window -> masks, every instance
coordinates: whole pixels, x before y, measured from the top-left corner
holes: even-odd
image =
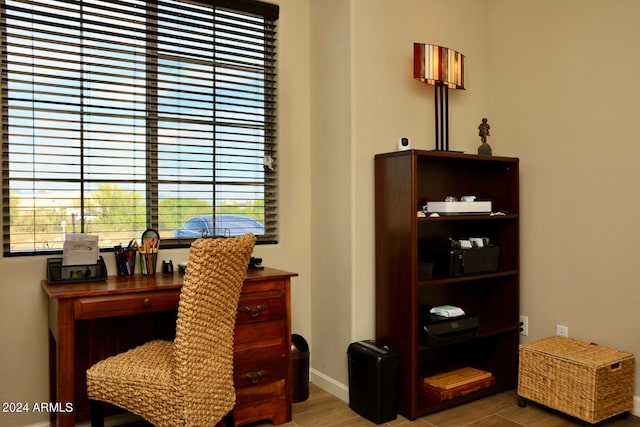
[[[158,230],[165,246],[188,245],[196,233],[182,233],[192,229],[190,220],[210,221],[208,235],[236,235],[246,229],[257,234],[259,242],[277,242],[277,168],[275,98],[275,24],[279,11],[277,5],[251,0],[160,0],[156,1],[50,0],[2,0],[2,169],[3,251],[5,255],[33,254],[61,250],[65,232],[83,232],[100,235],[100,246],[107,248],[138,238],[147,227]]]

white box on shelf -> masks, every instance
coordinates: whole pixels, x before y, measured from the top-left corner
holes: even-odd
[[[437,213],[441,215],[453,215],[476,214],[489,214],[492,210],[492,201],[432,201],[423,206],[423,210],[427,213]]]

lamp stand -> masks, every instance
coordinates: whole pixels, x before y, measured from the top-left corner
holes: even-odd
[[[448,85],[437,82],[434,85],[435,96],[434,97],[435,102],[434,106],[435,118],[435,151],[449,151],[449,131],[448,108]]]

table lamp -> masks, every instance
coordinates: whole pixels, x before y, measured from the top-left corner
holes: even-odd
[[[414,78],[423,82],[434,86],[435,94],[435,151],[449,151],[449,140],[448,129],[449,125],[448,114],[448,89],[465,89],[466,78],[465,78],[464,55],[452,49],[435,45],[419,43],[414,43]]]

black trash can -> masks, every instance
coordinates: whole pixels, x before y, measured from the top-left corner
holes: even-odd
[[[365,418],[377,424],[384,423],[395,419],[397,414],[396,405],[397,373],[399,357],[398,353],[386,346],[378,344],[372,339],[358,342],[351,343],[348,348],[349,402],[349,407],[354,411]]]
[[[301,336],[297,334],[292,334],[291,339],[291,377],[292,399],[293,403],[301,402],[309,398],[309,363],[310,357],[309,346],[306,340]]]

